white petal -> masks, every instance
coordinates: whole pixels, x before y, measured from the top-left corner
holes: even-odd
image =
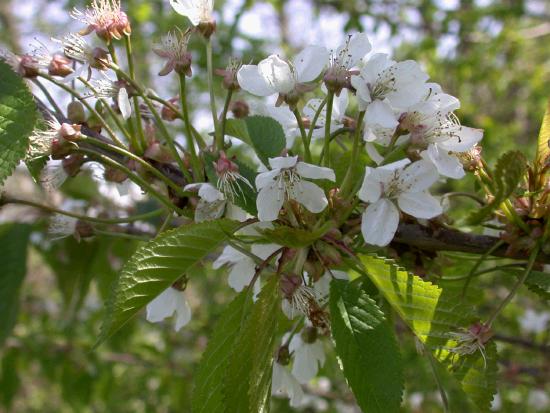
[[[370,52],[371,48],[371,44],[366,33],[357,33],[352,35],[347,46],[347,50],[346,50],[348,58],[347,61],[347,69],[350,69],[355,66]],[[340,54],[343,49],[346,45],[345,44],[338,49],[336,55]]]
[[[365,116],[365,120],[368,125],[374,125],[374,124],[382,126],[384,128],[395,128],[399,123],[393,110],[388,103],[377,100],[368,105]]]
[[[365,144],[365,148],[367,153],[373,162],[374,161],[378,166],[384,160],[384,156],[380,155],[374,144],[368,142]]]
[[[274,184],[276,179],[281,172],[278,168],[273,170],[261,173],[256,176],[255,183],[257,189],[260,190],[265,187],[265,186]]]
[[[452,137],[449,139],[438,143],[438,146],[445,149],[449,151],[460,152],[464,152],[470,149],[483,138],[483,129],[476,129],[459,125],[456,125],[453,131]]]
[[[236,221],[243,222],[250,218],[246,211],[245,211],[241,208],[230,202],[227,202],[226,205],[225,213],[225,217]]]
[[[329,203],[323,190],[315,184],[308,181],[303,180],[296,185],[295,185],[290,195],[291,197],[302,205],[311,212],[316,213],[322,212]]]
[[[203,199],[200,199],[195,210],[195,222],[201,222],[213,220],[220,218],[223,214],[225,209],[226,204],[226,200],[219,200],[212,202],[208,202]]]
[[[422,160],[411,163],[400,175],[401,180],[400,185],[401,189],[406,192],[417,192],[422,191],[430,187],[434,183],[436,182],[439,176],[437,170],[430,161],[423,160]]]
[[[168,317],[172,316],[176,308],[178,300],[177,296],[179,292],[171,287],[169,287],[156,297],[151,302],[147,304],[146,311],[146,319],[151,322],[158,322]]]
[[[373,85],[377,82],[379,74],[385,69],[396,63],[390,59],[388,55],[383,53],[377,53],[372,55],[365,65],[361,71],[361,75],[365,82]]]
[[[284,94],[288,93],[294,89],[296,85],[296,79],[294,71],[287,62],[276,55],[272,55],[258,63],[258,71],[270,88],[279,93]]]
[[[344,116],[349,103],[349,97],[347,89],[343,89],[339,96],[335,96],[334,99],[332,118],[339,121],[343,119]]]
[[[361,228],[364,240],[368,244],[380,246],[385,246],[389,244],[393,238],[397,229],[399,222],[399,212],[396,206],[388,199],[382,198],[375,203],[370,205],[364,212],[362,216],[362,221]]]
[[[261,221],[273,221],[277,219],[284,200],[284,192],[277,187],[276,183],[262,187],[257,196],[258,219]]]
[[[372,203],[378,201],[382,194],[382,184],[377,178],[376,174],[373,174],[374,169],[366,166],[364,179],[361,187],[358,193],[358,197],[362,200],[366,202]]]
[[[280,169],[291,168],[295,166],[297,164],[298,160],[298,156],[287,156],[285,157],[281,157],[269,158],[269,164],[272,169]]]
[[[296,166],[296,172],[301,176],[305,178],[314,179],[325,179],[330,181],[335,182],[336,179],[334,171],[332,169],[325,167],[321,167],[303,162],[298,162]]]
[[[232,288],[237,292],[242,291],[251,281],[255,271],[255,267],[254,263],[250,258],[246,257],[241,260],[234,265],[231,269],[228,278],[228,285]]]
[[[351,84],[356,91],[356,95],[359,101],[359,110],[365,110],[367,106],[372,100],[369,88],[364,78],[361,76],[353,75],[355,76],[351,76]]]
[[[254,65],[243,65],[239,70],[237,74],[237,79],[239,84],[242,89],[252,94],[259,96],[268,96],[274,94],[275,92],[269,85],[266,81],[260,74],[258,70],[258,66]]]
[[[329,52],[323,46],[309,46],[300,52],[294,59],[294,63],[297,73],[297,80],[301,83],[306,83],[315,80],[321,73],[327,64],[329,57]]]
[[[422,192],[408,193],[404,193],[399,196],[397,200],[400,209],[404,212],[417,218],[428,219],[434,218],[442,213],[442,208],[439,201],[427,192]]]
[[[396,161],[389,164],[384,165],[376,169],[378,170],[395,171],[399,169],[403,169],[403,168],[411,163],[411,161],[407,158]]]
[[[223,200],[224,198],[223,194],[215,187],[211,184],[207,183],[204,183],[204,184],[200,186],[198,194],[201,198],[208,202],[214,202],[219,200]]]
[[[304,394],[300,384],[292,374],[283,366],[276,362],[273,364],[272,383],[272,394],[277,395],[286,395],[290,398],[290,407],[297,407],[301,402],[304,397]]]
[[[266,259],[276,251],[281,248],[279,247],[281,246],[274,244],[253,244],[251,248],[251,252],[255,255],[262,259]]]
[[[174,328],[176,332],[180,330],[183,326],[188,324],[192,316],[191,309],[187,300],[185,296],[182,292],[179,292],[176,305],[176,320]]]
[[[236,263],[247,257],[244,254],[230,246],[226,246],[219,257],[214,261],[213,266],[214,269],[220,269],[223,265],[228,264]]]
[[[132,114],[132,109],[126,88],[123,87],[119,89],[118,96],[118,100],[117,100],[119,108],[123,118],[124,119],[126,120],[130,118]]]
[[[198,7],[190,0],[170,0],[170,3],[173,9],[179,14],[189,18],[189,19],[194,26],[197,26],[200,22],[200,15]]]
[[[465,176],[464,168],[456,156],[450,155],[447,150],[438,148],[438,145],[430,144],[427,149],[421,153],[422,158],[433,163],[441,175],[456,179],[459,179]]]
[[[324,364],[325,356],[321,342],[318,341],[311,344],[305,343],[294,350],[294,361],[292,369],[292,373],[300,383],[307,383],[317,375],[319,367],[319,364]]]

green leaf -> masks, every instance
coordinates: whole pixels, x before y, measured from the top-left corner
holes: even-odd
[[[240,223],[227,220],[218,220],[187,225],[163,233],[138,249],[124,266],[118,279],[113,289],[113,293],[107,305],[106,314],[96,346],[112,335],[140,310],[196,264],[223,244],[238,227]]]
[[[314,231],[311,231],[303,229],[284,226],[280,226],[270,229],[260,230],[261,233],[270,241],[276,244],[292,248],[301,248],[309,246],[322,237],[332,228],[334,227],[334,222],[328,221],[321,227]]]
[[[242,327],[252,305],[252,298],[248,291],[244,290],[231,302],[214,327],[214,332],[205,350],[195,376],[192,404],[194,413],[223,412],[223,383],[232,353],[236,348],[236,343],[240,335]]]
[[[535,164],[536,171],[539,171],[545,167],[550,159],[550,99],[549,99],[538,137],[538,141],[536,153]]]
[[[224,412],[229,413],[237,412],[242,413],[251,413],[268,412],[272,373],[273,356],[280,304],[280,297],[277,277],[273,276],[263,288],[239,334],[229,361],[224,384]]]
[[[10,334],[16,322],[19,304],[19,291],[26,274],[27,246],[30,233],[30,227],[26,225],[14,224],[0,225],[0,244],[2,247],[2,269],[0,273],[0,346],[4,341]]]
[[[246,122],[242,119],[236,119],[232,118],[226,120],[225,130],[226,134],[234,137],[239,139],[245,143],[252,147],[253,146],[249,136],[247,127]]]
[[[473,225],[478,224],[484,220],[494,211],[507,199],[512,195],[525,174],[527,167],[525,156],[519,151],[509,151],[501,156],[497,161],[493,176],[494,180],[494,189],[493,198],[490,203],[474,212],[468,217],[467,222]]]
[[[332,333],[336,347],[336,351],[340,359],[344,374],[355,395],[356,401],[364,413],[377,412],[382,413],[399,411],[403,389],[403,375],[401,359],[394,334],[383,313],[376,304],[361,287],[360,279],[353,282],[334,279],[331,283],[330,298],[330,306]]]
[[[245,120],[251,145],[262,162],[267,166],[268,164],[268,158],[280,156],[286,145],[286,140],[282,126],[277,121],[272,118],[263,116],[253,116],[245,118]]]
[[[23,79],[14,72],[8,64],[0,60],[0,186],[7,177],[11,175],[18,163],[25,157],[29,142],[29,137],[32,133],[37,119],[37,113],[35,103],[31,93]]]
[[[368,276],[388,302],[425,346],[439,362],[443,363],[460,384],[462,389],[481,411],[489,411],[492,398],[496,391],[496,349],[492,340],[485,345],[484,355],[479,351],[469,355],[460,355],[452,351],[459,346],[451,333],[457,333],[469,328],[476,320],[471,307],[463,303],[460,298],[398,267],[390,261],[370,255],[365,255],[360,257]]]

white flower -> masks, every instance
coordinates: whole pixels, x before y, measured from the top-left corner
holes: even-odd
[[[122,11],[121,7],[120,0],[92,0],[91,6],[83,12],[75,8],[71,13],[71,17],[87,25],[87,28],[80,33],[85,35],[95,31],[98,36],[108,42],[114,39],[121,39],[123,35],[128,35],[132,32],[127,15]]]
[[[418,218],[429,219],[441,214],[442,209],[438,200],[431,196],[427,190],[438,178],[437,170],[428,162],[422,160],[410,164],[410,160],[406,159],[376,168],[366,167],[366,174],[361,188],[358,194],[360,199],[370,204],[363,213],[362,220],[362,233],[366,243],[380,246],[384,246],[390,243],[397,229],[399,221],[399,209],[408,214]]]
[[[292,368],[292,373],[300,383],[307,383],[317,375],[320,366],[324,365],[325,359],[325,355],[322,343],[318,339],[311,343],[304,342],[300,335],[296,333],[292,338],[289,344],[289,349],[291,353],[293,353],[294,360]]]
[[[195,221],[200,222],[217,219],[223,215],[226,205],[226,198],[216,187],[209,183],[195,183],[193,184],[189,184],[184,187],[184,191],[191,191],[198,190],[198,194],[200,199],[195,210]]]
[[[531,309],[527,309],[523,315],[519,320],[520,325],[521,329],[527,333],[540,333],[546,331],[546,327],[549,320],[550,321],[550,312],[541,312],[539,313]]]
[[[237,73],[237,78],[241,88],[257,96],[269,96],[275,94],[282,96],[289,94],[293,91],[301,84],[311,82],[317,78],[321,73],[326,65],[328,58],[328,52],[324,47],[316,46],[309,46],[297,55],[293,63],[282,59],[276,55],[272,55],[262,61],[257,65],[243,65]]]
[[[96,80],[91,83],[94,90],[94,95],[99,98],[116,98],[118,106],[123,118],[126,120],[130,118],[132,113],[132,108],[129,100],[129,96],[126,88],[117,81],[113,81],[106,78],[104,79]]]
[[[41,172],[39,181],[43,188],[48,192],[52,192],[60,188],[63,183],[65,182],[68,177],[68,175],[65,170],[61,161],[49,161],[46,165]]]
[[[187,76],[191,76],[191,55],[188,49],[188,44],[191,32],[189,31],[184,32],[177,30],[179,31],[170,32],[166,35],[162,37],[159,43],[153,45],[153,52],[158,55],[158,56],[167,60],[167,62],[163,68],[159,73],[159,76],[164,76],[173,71],[179,74],[183,73]]]
[[[301,178],[318,179],[325,179],[335,182],[335,173],[329,168],[321,167],[298,161],[298,156],[284,157],[270,158],[269,163],[272,170],[258,174],[256,178],[256,186],[259,191],[257,198],[258,217],[260,221],[272,221],[277,219],[279,212],[285,201],[291,199],[301,204],[311,212],[318,213],[324,210],[328,203],[325,193],[320,187]]]
[[[393,108],[406,108],[420,101],[426,94],[426,82],[428,75],[424,73],[415,61],[410,60],[397,63],[389,59],[386,54],[374,54],[365,64],[359,75],[351,77],[351,84],[356,90],[360,109],[369,111],[370,104],[377,100],[382,102],[388,115],[393,114]],[[379,107],[379,112],[383,109]]]
[[[230,246],[226,246],[221,255],[217,258],[213,264],[213,269],[218,269],[225,265],[230,265],[231,267],[228,278],[228,285],[237,292],[242,291],[245,287],[249,285],[256,271],[256,263],[248,256]],[[253,244],[251,248],[251,253],[264,260],[270,256],[281,247],[275,244]],[[255,295],[260,292],[260,283],[256,282],[254,286]]]
[[[202,23],[211,23],[213,20],[212,13],[213,15],[214,1],[212,0],[170,0],[170,3],[173,9],[179,14],[188,18],[195,27]]]
[[[174,328],[177,332],[191,320],[191,310],[184,293],[172,287],[169,287],[148,304],[146,308],[146,319],[151,322],[159,322],[166,318],[171,317],[175,312],[176,318]]]
[[[344,127],[345,113],[349,102],[348,95],[348,91],[344,89],[338,96],[335,96],[332,111],[330,129],[331,133],[339,129]],[[314,130],[312,137],[315,138],[324,138],[325,134],[325,130],[324,129],[326,121],[326,104],[321,111],[316,123],[316,127]],[[322,102],[322,99],[314,98],[307,102],[303,109],[303,113],[312,121]]]
[[[276,362],[273,364],[272,381],[272,395],[286,395],[290,400],[290,406],[295,407],[299,406],[304,396],[304,393],[299,382],[284,366]]]
[[[483,138],[483,130],[462,126],[453,112],[460,107],[460,102],[454,97],[434,90],[427,99],[410,107],[401,120],[401,127],[409,131],[411,141],[416,145],[426,145],[427,149],[422,152],[421,156],[434,164],[440,174],[451,178],[460,179],[465,175],[464,168],[458,157],[460,153],[468,152]]]

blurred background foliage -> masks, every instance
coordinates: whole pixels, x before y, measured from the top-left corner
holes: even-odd
[[[102,306],[118,269],[137,246],[137,241],[101,237],[78,243],[73,238],[43,244],[35,231],[45,228],[46,220],[30,210],[16,219],[28,224],[4,224],[0,231],[10,242],[31,240],[26,258],[28,274],[20,290],[8,299],[19,295],[19,313],[12,334],[0,344],[0,412],[189,412],[192,376],[217,315],[232,296],[222,271],[201,268],[191,278],[193,321],[176,335],[170,323],[152,325],[138,317],[105,345],[92,351],[102,315]],[[243,1],[217,1],[218,31],[214,45],[215,67],[225,67],[230,56],[255,62],[277,49],[290,55],[307,42],[295,21],[301,13],[320,19],[322,25],[340,24],[339,31],[365,31],[398,59],[414,58],[424,65],[434,81],[461,100],[460,118],[464,124],[484,129],[483,154],[490,163],[507,149],[518,148],[533,156],[540,121],[550,92],[550,3],[545,0],[299,0]],[[527,309],[542,312],[545,308],[538,296],[526,291],[505,312],[497,327],[501,358],[499,392],[494,410],[509,412],[550,411],[550,335],[546,326],[534,331],[523,318]],[[23,51],[34,36],[61,36],[68,30],[68,11],[75,6],[83,8],[84,1],[4,0],[0,2],[0,42],[14,51]],[[138,79],[156,86],[164,98],[175,94],[176,84],[159,83],[156,76],[160,63],[155,61],[149,46],[165,32],[186,23],[162,0],[124,0],[123,5],[132,21],[134,47],[139,56]],[[417,353],[413,339],[404,326],[398,325],[407,374],[404,410],[411,412],[442,412],[436,385],[428,360]],[[311,403],[300,411],[356,412],[333,357],[329,361],[321,372],[322,377],[308,389]],[[507,292],[512,277],[497,272],[475,282],[475,293],[482,313]],[[466,274],[476,258],[450,254],[422,263],[428,278]],[[450,386],[451,412],[473,411],[443,375],[444,382]],[[200,75],[193,78],[193,102],[205,102],[206,78]],[[205,60],[200,39],[193,42],[195,73],[204,73]],[[78,183],[80,196],[91,203],[94,183],[90,179]],[[293,412],[282,399],[274,401],[274,412]],[[473,181],[465,180],[452,188],[473,191]],[[460,217],[473,203],[458,204],[453,216]],[[197,120],[207,105],[191,107]],[[247,29],[247,24],[261,28],[254,33]],[[0,314],[5,329],[9,317]],[[330,32],[335,27],[320,27]],[[218,98],[223,99],[221,85]]]

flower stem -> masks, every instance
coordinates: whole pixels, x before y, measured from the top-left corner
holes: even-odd
[[[467,277],[462,289],[461,297],[463,300],[466,296],[467,290],[472,279],[475,273],[482,263],[486,261],[484,260],[489,256],[496,250],[504,244],[504,240],[499,240],[479,258],[471,269]]]
[[[164,195],[159,192],[150,184],[141,177],[133,173],[130,169],[105,155],[91,149],[83,148],[79,148],[77,152],[83,153],[99,160],[104,164],[120,170],[126,174],[131,180],[155,197],[162,203],[170,209],[181,215],[186,214],[183,210],[176,206]]]
[[[212,46],[211,40],[209,37],[206,42],[207,68],[207,74],[208,86],[210,98],[210,104],[212,115],[214,127],[215,144],[217,150],[223,150],[223,141],[224,139],[219,128],[217,111],[213,86],[213,69]]]
[[[63,112],[59,106],[57,104],[49,92],[45,87],[38,79],[34,78],[35,79],[32,79],[33,83],[40,89],[48,101],[52,106],[55,112],[62,116],[63,116]]]
[[[143,128],[139,105],[139,101],[138,96],[134,95],[132,98],[134,108],[134,112],[136,117],[136,123],[138,135],[139,140],[137,141],[139,154],[142,154],[148,146],[145,136]],[[124,36],[125,41],[125,45],[130,78],[135,81],[135,71],[131,41],[129,34]],[[131,119],[128,121],[131,122]]]
[[[327,96],[325,126],[325,133],[323,151],[324,158],[323,159],[323,163],[326,167],[330,165],[330,146],[331,124],[332,111],[333,107],[334,93],[329,91]]]
[[[295,108],[293,112],[296,118],[301,134],[301,136],[304,148],[304,152],[305,162],[310,163],[311,163],[311,154],[307,136],[301,115],[297,109]]]
[[[317,123],[319,117],[322,112],[323,108],[326,106],[327,102],[327,98],[326,96],[320,104],[311,122],[311,124],[308,133],[307,139],[307,143],[308,147],[310,146],[314,130]]]
[[[158,209],[147,213],[126,217],[106,219],[108,218],[99,218],[82,215],[67,211],[62,210],[52,207],[27,200],[13,199],[7,198],[9,199],[2,199],[0,203],[2,204],[14,204],[30,206],[46,211],[53,214],[57,214],[71,217],[82,221],[86,221],[94,223],[107,225],[142,221],[161,215],[164,211],[163,209]]]
[[[204,179],[202,171],[202,167],[200,161],[198,157],[195,149],[195,145],[191,128],[187,104],[185,84],[186,80],[184,73],[180,73],[179,76],[180,91],[181,107],[182,109],[184,126],[186,131],[185,135],[186,137],[188,150],[190,154],[191,164],[192,169],[194,178],[196,182],[202,182]]]
[[[227,93],[225,101],[221,119],[221,123],[220,130],[221,128],[222,143],[225,138],[225,130],[226,126],[227,116],[233,93],[233,89],[229,89]]]
[[[495,310],[488,319],[485,325],[488,327],[490,327],[497,317],[508,304],[512,300],[519,289],[524,283],[528,277],[532,270],[536,262],[536,259],[540,250],[540,244],[537,244],[531,253],[525,270],[521,276],[514,285],[509,293],[506,297]]]
[[[359,154],[359,150],[361,137],[361,126],[365,115],[365,111],[361,111],[358,116],[355,132],[350,163],[348,166],[344,179],[341,186],[341,194],[342,198],[346,199],[351,193],[353,188],[353,170],[356,166]]]

